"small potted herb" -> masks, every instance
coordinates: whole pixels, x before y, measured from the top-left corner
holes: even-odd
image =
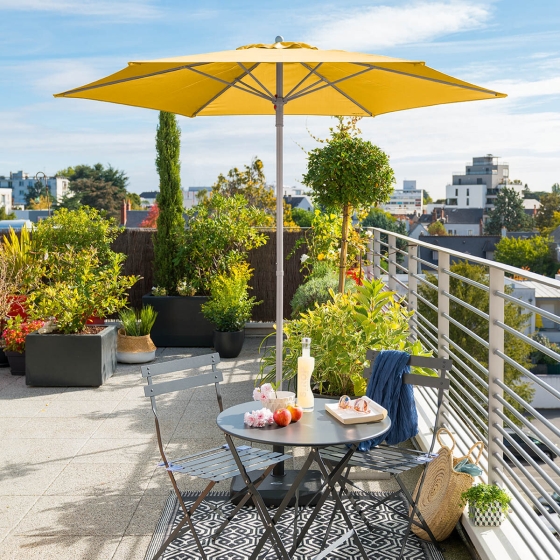
[[[215,329],[213,338],[214,346],[222,358],[236,358],[242,350],[245,334],[245,323],[250,320],[253,307],[258,303],[255,298],[248,295],[248,283],[251,276],[251,270],[247,263],[238,263],[231,267],[230,272],[216,275],[210,283],[210,299],[200,307],[204,317],[212,323]]]
[[[471,488],[461,494],[461,505],[468,503],[469,509],[469,517],[475,526],[500,526],[507,514],[512,497],[503,489],[495,485],[481,483],[471,487]]]
[[[141,310],[137,311],[133,309],[126,309],[120,312],[119,317],[123,327],[118,330],[117,345],[117,361],[124,363],[144,363],[155,359],[156,348],[150,336],[150,332],[156,320],[157,313],[151,305],[143,306]]]

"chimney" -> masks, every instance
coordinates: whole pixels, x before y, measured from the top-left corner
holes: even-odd
[[[536,217],[537,213],[537,207],[535,203],[533,211],[533,217]]]
[[[121,207],[121,217],[120,222],[121,220],[121,226],[126,226],[127,220],[128,201],[123,199]]]

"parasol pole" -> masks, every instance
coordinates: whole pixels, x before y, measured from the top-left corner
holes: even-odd
[[[276,276],[276,383],[281,383],[277,389],[281,389],[282,375],[283,341],[283,256],[284,252],[283,247],[283,128],[284,112],[283,107],[284,103],[283,96],[283,63],[276,63],[276,103],[275,107],[276,121],[276,246],[277,269]],[[283,38],[277,37],[275,42],[281,42]]]

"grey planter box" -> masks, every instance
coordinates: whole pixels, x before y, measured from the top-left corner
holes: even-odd
[[[142,297],[142,305],[152,305],[159,314],[150,334],[155,345],[159,347],[213,347],[213,339],[214,325],[202,316],[201,305],[209,299],[202,296],[185,297],[181,296],[155,296],[148,294]]]
[[[44,334],[32,333],[26,337],[26,384],[32,386],[55,387],[96,387],[101,385],[112,376],[116,369],[116,358],[117,330],[115,326],[107,326],[99,334]]]

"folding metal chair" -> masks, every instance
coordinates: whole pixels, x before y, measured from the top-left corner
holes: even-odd
[[[174,459],[168,458],[164,449],[156,405],[156,397],[175,392],[214,384],[220,413],[224,410],[219,385],[223,380],[222,373],[216,367],[220,360],[218,353],[204,355],[148,365],[141,368],[142,376],[146,378],[148,384],[144,389],[145,395],[151,399],[151,404],[155,419],[155,426],[158,444],[162,459],[160,466],[165,467],[181,508],[184,514],[184,518],[173,531],[154,556],[152,560],[161,556],[169,544],[175,539],[184,535],[190,530],[202,558],[206,560],[207,556],[195,529],[195,525],[192,518],[195,511],[215,485],[219,482],[230,479],[241,474],[227,444],[222,446]],[[236,448],[246,473],[264,469],[264,473],[251,484],[255,489],[266,478],[276,464],[292,456],[244,445]],[[185,474],[210,481],[207,486],[190,508],[186,507],[175,478],[178,473]],[[165,381],[154,384],[153,377],[165,374],[174,374],[211,365],[211,371],[194,376]],[[244,496],[220,528],[220,532],[252,496],[252,492],[247,487],[228,499],[225,503],[245,492]]]
[[[411,356],[408,365],[439,370],[440,375],[435,377],[413,374],[404,374],[402,383],[437,389],[437,403],[431,443],[428,453],[419,450],[381,444],[366,452],[357,452],[353,455],[341,484],[342,489],[348,497],[370,530],[374,533],[375,529],[367,519],[355,499],[345,486],[349,485],[361,491],[348,477],[349,471],[352,467],[359,467],[390,474],[397,482],[401,489],[380,499],[369,496],[374,503],[373,507],[385,506],[394,513],[407,519],[407,528],[398,558],[402,558],[413,524],[424,529],[436,547],[440,548],[432,532],[422,516],[417,506],[418,499],[422,491],[427,466],[437,455],[433,454],[439,420],[445,391],[449,389],[449,381],[446,377],[446,372],[451,371],[452,361],[448,359]],[[401,477],[405,473],[422,464],[425,465],[415,497],[408,490]],[[322,459],[331,462],[338,462],[348,449],[338,446],[331,446],[321,450]],[[388,502],[401,492],[409,505],[406,513],[393,508]],[[368,349],[366,356],[372,365],[379,352]],[[371,376],[372,367],[364,369],[366,379]],[[331,519],[332,524],[336,512],[336,508]]]

